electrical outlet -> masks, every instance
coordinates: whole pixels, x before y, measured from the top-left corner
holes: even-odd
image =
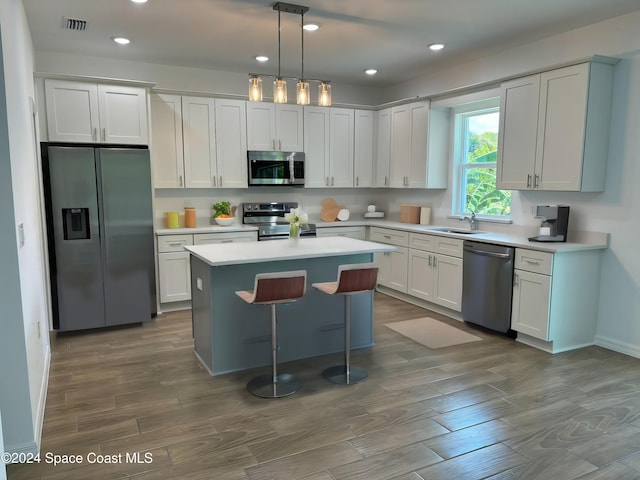
[[[20,223],[18,226],[19,240],[19,247],[21,248],[24,246],[25,242],[24,227],[23,223]]]

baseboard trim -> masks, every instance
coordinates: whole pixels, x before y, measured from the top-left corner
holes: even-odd
[[[640,348],[636,345],[631,344],[600,335],[596,335],[595,345],[612,350],[616,352],[628,355],[636,358],[640,358]]]
[[[5,445],[5,452],[15,454],[25,454],[35,456],[39,453],[39,444],[35,441],[17,445]]]
[[[431,311],[444,315],[448,317],[462,322],[463,321],[461,313],[449,309],[404,293],[384,286],[378,285],[375,290],[381,293]]]

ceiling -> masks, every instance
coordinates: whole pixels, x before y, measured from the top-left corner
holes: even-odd
[[[639,0],[305,0],[298,3],[309,7],[304,21],[320,24],[319,31],[304,34],[304,76],[346,83],[388,86],[414,77],[427,68],[437,69],[487,52],[503,49],[640,9]],[[51,51],[245,73],[253,72],[274,74],[278,72],[278,13],[272,9],[273,0],[150,0],[142,5],[127,0],[22,0],[36,51]],[[300,15],[281,13],[281,74],[287,76],[299,76],[301,67]],[[63,28],[65,17],[87,20],[86,31],[73,31]],[[110,39],[114,36],[126,36],[132,40],[128,46],[119,46]],[[445,43],[445,49],[437,53],[431,52],[426,45],[435,42]],[[253,57],[262,54],[271,57],[267,64],[258,64]],[[379,70],[375,77],[367,77],[363,71],[370,66]]]

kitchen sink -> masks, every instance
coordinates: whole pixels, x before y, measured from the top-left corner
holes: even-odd
[[[488,233],[485,231],[477,230],[473,230],[461,228],[449,227],[430,227],[429,230],[433,231],[450,233],[459,234],[471,234],[469,235],[477,234],[481,234]]]

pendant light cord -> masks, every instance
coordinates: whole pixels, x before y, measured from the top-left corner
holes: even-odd
[[[281,72],[281,13],[279,9],[278,12],[278,76],[280,80]]]
[[[304,11],[301,15],[301,77],[300,81],[304,81]]]

